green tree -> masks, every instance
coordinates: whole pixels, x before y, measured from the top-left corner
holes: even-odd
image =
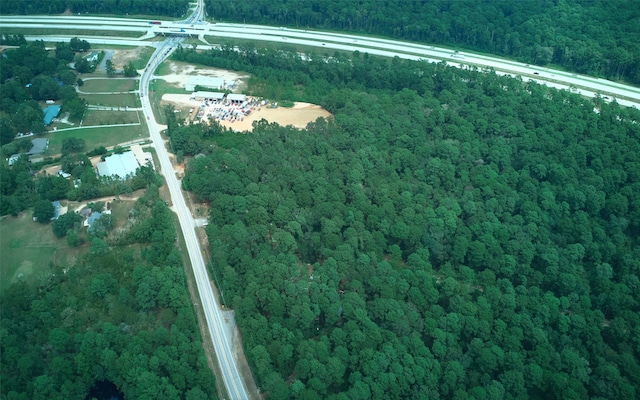
[[[52,202],[47,200],[38,200],[34,205],[33,217],[35,221],[44,224],[49,223],[54,216],[55,211]]]
[[[76,153],[84,151],[85,145],[85,140],[74,137],[69,137],[62,140],[62,151],[63,155],[71,153]]]
[[[70,231],[74,231],[78,226],[82,220],[82,218],[79,213],[73,212],[68,212],[61,215],[52,224],[52,229],[54,234],[58,237],[63,237],[67,235]]]
[[[111,77],[115,75],[115,68],[112,61],[110,59],[105,62],[105,64],[106,72],[109,77]]]
[[[136,69],[133,64],[133,62],[130,62],[124,66],[124,71],[123,69],[124,76],[129,77],[134,77],[138,75],[138,73]]]

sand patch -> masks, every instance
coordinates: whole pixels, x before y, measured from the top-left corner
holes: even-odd
[[[221,69],[204,67],[198,67],[188,64],[169,61],[168,64],[170,74],[155,76],[155,78],[160,79],[177,87],[183,88],[189,77],[194,76],[199,76],[214,77],[224,79],[227,83],[234,80],[236,88],[245,84],[248,77],[248,75],[243,75],[236,72]]]
[[[129,62],[134,61],[139,57],[141,51],[142,51],[143,47],[138,47],[134,49],[122,50],[113,50],[113,55],[111,60],[116,70],[120,70],[124,68]]]

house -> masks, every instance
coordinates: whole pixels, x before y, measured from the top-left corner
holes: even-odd
[[[48,139],[42,138],[39,138],[31,140],[32,146],[28,153],[26,153],[30,156],[37,155],[44,153],[48,147],[49,141]]]
[[[221,78],[202,76],[190,76],[185,83],[185,90],[190,91],[194,91],[197,86],[213,89],[219,90],[223,88],[225,84],[225,80]]]
[[[87,219],[92,213],[92,209],[90,208],[85,207],[81,209],[80,214],[83,217],[81,218]]]
[[[87,61],[90,63],[95,62],[98,60],[99,54],[96,52],[92,52],[86,57],[86,61]]]
[[[132,151],[128,151],[121,154],[114,154],[108,157],[107,156],[103,162],[97,164],[97,171],[99,176],[108,176],[117,177],[121,179],[126,179],[135,175],[139,165],[137,159]]]
[[[90,216],[86,218],[83,224],[87,229],[90,233],[91,231],[91,227],[93,223],[102,217],[102,213],[98,212],[92,212]]]
[[[43,109],[43,121],[45,125],[49,125],[52,121],[53,119],[57,117],[60,111],[61,107],[62,106],[56,105],[51,105]]]

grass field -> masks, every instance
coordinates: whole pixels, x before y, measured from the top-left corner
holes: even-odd
[[[90,105],[115,106],[121,106],[138,107],[138,100],[135,94],[131,94],[79,94],[80,97],[85,99]]]
[[[3,290],[19,279],[34,282],[40,274],[51,272],[50,263],[61,266],[71,265],[76,257],[87,249],[85,248],[69,248],[65,239],[55,238],[50,224],[42,224],[32,221],[32,211],[28,210],[15,217],[4,217],[0,223],[0,253],[2,257],[2,263],[0,263],[0,290]]]
[[[157,121],[163,124],[166,124],[166,119],[159,105],[161,99],[164,94],[169,93],[186,94],[187,92],[182,88],[178,88],[160,79],[153,79],[150,84],[150,92],[149,94],[151,98],[153,112]]]
[[[84,85],[80,88],[84,92],[92,93],[101,92],[125,92],[134,90],[136,81],[132,79],[124,79],[108,78],[106,79],[95,79],[85,80]]]
[[[138,115],[138,111],[98,111],[88,110],[85,114],[83,122],[83,126],[106,125],[113,124],[136,123],[140,123],[143,117]]]
[[[0,263],[0,290],[4,290],[13,283],[19,280],[24,280],[28,282],[37,282],[39,274],[51,272],[50,263],[63,267],[72,266],[76,258],[89,250],[89,242],[77,248],[70,248],[64,238],[56,238],[52,231],[51,224],[40,224],[31,220],[32,211],[28,210],[15,217],[8,216],[0,219],[0,253],[2,257],[2,263]],[[114,231],[128,227],[128,213],[135,203],[135,200],[119,200],[111,203],[112,215],[114,219]],[[87,202],[78,203],[74,202],[69,204],[69,212]],[[133,192],[133,196],[142,196],[143,190]],[[83,231],[81,237],[85,235]]]
[[[52,132],[47,136],[49,140],[49,147],[47,151],[48,155],[60,154],[63,139],[71,137],[79,138],[85,140],[85,150],[89,151],[97,147],[102,146],[107,147],[148,136],[148,131],[144,122],[142,125],[136,126],[112,127],[89,128],[59,132]]]
[[[151,47],[145,47],[143,48],[142,48],[138,56],[134,61],[133,59],[133,64],[136,69],[144,69],[149,61],[152,55],[155,50],[155,48]]]

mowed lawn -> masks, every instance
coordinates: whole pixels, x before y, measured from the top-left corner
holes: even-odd
[[[113,107],[122,107],[126,106],[133,107],[137,107],[139,102],[136,97],[137,95],[133,93],[115,94],[91,94],[79,93],[79,97],[85,99],[89,105],[95,105]]]
[[[143,121],[143,125],[116,127],[108,127],[88,128],[66,131],[51,132],[46,136],[49,140],[49,147],[47,151],[47,155],[55,155],[61,153],[62,141],[66,138],[74,137],[85,140],[85,152],[101,146],[108,147],[129,141],[149,137],[147,126]]]
[[[50,263],[60,266],[71,265],[79,254],[86,251],[86,247],[71,249],[64,238],[60,239],[53,235],[51,224],[42,224],[32,221],[32,210],[27,210],[16,217],[6,216],[0,222],[0,253],[2,261],[0,265],[0,287],[2,291],[20,278],[29,282],[35,282],[41,274],[51,272]]]
[[[123,79],[117,78],[108,78],[104,79],[91,79],[85,80],[83,86],[79,89],[85,92],[89,93],[112,92],[126,92],[135,90],[137,81],[130,78]]]
[[[86,111],[83,121],[83,126],[108,125],[113,124],[136,123],[140,123],[144,116],[139,116],[137,111],[125,111],[124,109],[121,111],[114,111],[90,110]]]

